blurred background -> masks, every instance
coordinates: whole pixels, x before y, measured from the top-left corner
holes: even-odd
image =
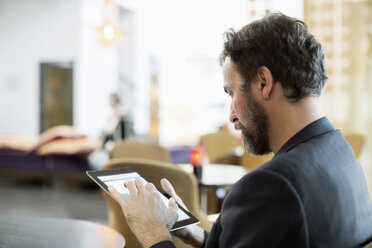
[[[228,121],[229,101],[223,90],[223,79],[218,59],[222,48],[224,32],[231,28],[238,29],[250,22],[268,13],[278,11],[305,21],[313,34],[323,46],[329,79],[320,99],[324,112],[335,126],[347,134],[361,136],[363,141],[358,141],[358,156],[366,175],[370,192],[372,192],[372,9],[372,0],[191,0],[185,1],[155,0],[0,0],[0,135],[5,140],[16,139],[28,140],[30,147],[35,147],[35,142],[40,142],[40,135],[47,130],[58,125],[67,125],[93,142],[101,139],[113,111],[110,102],[110,94],[115,92],[119,99],[118,106],[124,119],[126,139],[131,139],[155,142],[166,148],[198,145],[201,135],[217,131],[222,127],[237,135]],[[90,143],[87,147],[91,150],[102,145]]]

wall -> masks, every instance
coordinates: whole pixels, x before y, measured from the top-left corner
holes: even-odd
[[[123,106],[132,111],[136,134],[148,134],[150,123],[149,57],[153,57],[159,62],[160,128],[161,143],[167,145],[196,143],[200,134],[211,131],[228,120],[228,99],[222,89],[222,76],[218,62],[218,57],[222,47],[222,33],[231,27],[240,28],[251,20],[247,17],[255,4],[270,3],[273,11],[279,10],[301,18],[302,14],[302,1],[285,1],[273,0],[261,1],[193,0],[180,2],[168,0],[151,1],[117,0],[117,5],[134,12],[133,23],[133,59],[132,80],[134,84],[131,106]],[[99,136],[110,110],[108,99],[109,93],[116,90],[123,91],[119,79],[119,74],[124,68],[119,68],[118,47],[105,47],[100,44],[97,35],[97,28],[103,21],[103,0],[38,0],[20,1],[2,0],[0,6],[0,104],[0,135],[11,133],[36,137],[39,131],[39,61],[74,61],[74,124],[83,133],[93,137]]]
[[[104,127],[105,123],[111,112],[109,104],[109,94],[117,90],[118,79],[117,58],[117,46],[104,46],[101,42],[97,29],[103,22],[103,1],[99,0],[81,0],[79,8],[79,23],[77,61],[76,81],[75,102],[75,111],[74,116],[76,121],[75,125],[81,132],[93,137],[98,137]]]
[[[7,134],[14,134],[35,137],[39,136],[39,62],[59,62],[70,61],[74,62],[74,125],[79,131],[92,137],[98,137],[110,112],[108,96],[112,92],[118,90],[117,46],[103,46],[100,42],[97,32],[97,27],[101,25],[103,20],[103,1],[99,0],[42,0],[22,1],[2,0],[0,4],[0,111],[0,135]]]
[[[3,0],[0,3],[0,107],[0,134],[16,134],[36,137],[39,132],[39,62],[70,61],[75,61],[77,56],[78,40],[78,2],[73,0],[56,0],[52,1],[44,0],[22,1],[21,5],[19,1]]]
[[[143,8],[142,18],[145,46],[159,63],[160,135],[160,141],[162,145],[167,146],[175,145],[196,144],[200,135],[209,132],[213,132],[221,125],[228,122],[229,100],[223,90],[223,79],[218,59],[223,43],[223,33],[230,28],[238,29],[247,24],[254,19],[251,15],[253,10],[257,19],[268,7],[272,11],[280,11],[302,19],[303,15],[303,1],[276,0],[256,1],[237,0],[233,1],[223,0],[195,0],[183,1],[161,0],[156,1],[144,0],[147,8]]]

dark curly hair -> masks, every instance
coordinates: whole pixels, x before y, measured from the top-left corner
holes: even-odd
[[[307,96],[319,96],[327,78],[324,61],[324,56],[321,46],[309,32],[306,24],[302,21],[292,18],[280,13],[274,13],[268,15],[261,19],[248,24],[238,31],[231,30],[225,33],[224,51],[223,49],[220,59],[221,65],[225,61],[226,57],[230,57],[236,68],[243,78],[245,82],[244,87],[248,86],[256,77],[257,69],[261,66],[266,66],[271,72],[275,82],[280,82],[284,90],[285,97],[292,100],[297,101]]]

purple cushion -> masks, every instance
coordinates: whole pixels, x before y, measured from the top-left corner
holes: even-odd
[[[175,146],[177,147],[172,147],[168,148],[169,153],[170,152],[172,163],[178,164],[183,163],[190,163],[191,149],[191,147],[189,146]]]

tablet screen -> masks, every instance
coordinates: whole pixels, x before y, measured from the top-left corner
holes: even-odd
[[[150,181],[134,168],[119,168],[121,169],[99,170],[94,170],[86,172],[89,177],[108,193],[110,194],[107,187],[110,186],[114,187],[124,198],[128,199],[130,196],[128,189],[124,186],[124,182],[128,180],[133,180],[139,176],[144,182],[144,184]],[[188,211],[178,204],[178,220],[170,230],[173,231],[184,227],[188,225],[195,224],[199,223],[199,220],[196,218]],[[159,196],[160,195],[165,205],[168,206],[168,197],[159,192]]]
[[[105,176],[98,176],[97,178],[101,180],[107,186],[111,186],[115,188],[125,199],[128,199],[130,194],[127,188],[124,186],[124,182],[129,180],[133,180],[138,177],[140,177],[143,181],[145,185],[148,182],[136,172],[131,172],[133,173],[120,174]],[[181,221],[189,218],[189,216],[179,208],[178,211],[178,220],[176,221]],[[159,192],[159,194],[161,197],[165,205],[168,206],[168,200],[164,195]]]

